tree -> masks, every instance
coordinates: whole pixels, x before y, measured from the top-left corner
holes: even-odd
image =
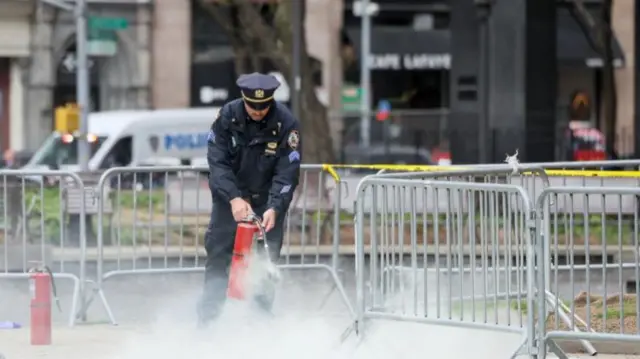
[[[291,22],[293,1],[305,1],[299,0],[265,1],[247,0],[197,0],[227,34],[235,55],[235,67],[238,74],[263,71],[263,60],[267,59],[278,71],[284,75],[288,83],[293,83],[291,76],[293,39]],[[313,77],[312,61],[307,51],[304,33],[302,37],[301,72],[301,84],[300,99],[302,135],[304,146],[304,161],[310,163],[333,163],[335,158],[326,109],[317,97]],[[305,16],[302,10],[303,21]]]
[[[574,10],[577,15],[580,22],[586,29],[587,35],[590,41],[599,55],[603,60],[603,104],[604,124],[607,152],[613,153],[615,145],[617,114],[617,95],[615,83],[615,77],[613,49],[613,30],[611,24],[611,19],[613,0],[603,0],[600,16],[596,18],[588,11],[583,0],[572,0]]]

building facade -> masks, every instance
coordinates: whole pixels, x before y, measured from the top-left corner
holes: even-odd
[[[98,53],[90,59],[90,93],[92,110],[143,109],[148,108],[180,108],[215,104],[201,101],[203,89],[220,87],[220,72],[210,71],[211,62],[194,61],[194,25],[194,19],[202,18],[203,14],[194,13],[194,0],[89,0],[89,16],[94,18],[119,20],[127,25],[111,24],[110,39],[116,44],[110,53]],[[0,148],[35,150],[53,130],[53,115],[55,107],[75,101],[76,92],[75,53],[75,26],[72,14],[34,0],[9,0],[0,2],[0,117]],[[341,0],[309,0],[307,7],[306,33],[311,55],[322,62],[323,83],[339,89],[341,80],[340,62],[337,55],[341,20]],[[235,89],[235,73],[225,70],[224,90],[227,95],[222,98],[223,103]],[[339,101],[339,92],[321,88],[321,94],[333,93],[333,96],[323,96],[328,102]],[[200,38],[220,39],[220,34],[201,31]],[[90,19],[89,32],[93,37],[92,27]]]
[[[613,29],[621,45],[625,60],[625,66],[617,69],[615,75],[616,86],[617,94],[616,149],[619,154],[624,155],[639,154],[635,151],[636,143],[640,139],[636,134],[640,129],[636,127],[635,120],[638,116],[635,109],[636,103],[636,82],[638,78],[636,72],[638,69],[636,65],[636,32],[637,25],[635,19],[638,13],[637,5],[639,1],[613,1],[612,17],[615,19],[612,23]]]
[[[230,45],[223,30],[216,25],[212,17],[198,4],[199,0],[154,0],[153,77],[153,107],[160,108],[219,105],[233,97],[235,90],[235,73],[232,67],[234,54],[230,52]],[[310,55],[321,62],[323,78],[321,92],[327,94],[330,86],[339,89],[341,80],[341,62],[338,55],[341,24],[342,0],[308,0],[306,4],[306,16],[305,33]],[[329,97],[334,101],[339,101],[339,90],[337,94]]]
[[[191,0],[154,0],[154,28],[152,52],[153,57],[152,74],[153,87],[152,96],[152,107],[157,108],[178,108],[190,106],[190,68],[192,53],[191,47],[192,9]]]
[[[5,139],[2,144],[3,148],[35,150],[52,131],[54,108],[63,104],[75,102],[76,95],[75,70],[75,25],[72,13],[58,9],[35,0],[9,0],[19,4],[18,8],[24,7],[24,16],[0,21],[0,40],[7,38],[24,45],[24,49],[15,48],[17,52],[9,61],[0,61],[0,87],[4,78],[9,77],[10,97],[9,120],[1,123],[8,127],[9,139]],[[92,37],[90,64],[90,93],[92,110],[138,109],[150,108],[151,100],[151,55],[152,1],[119,1],[89,0],[89,32]],[[11,34],[4,31],[6,26],[12,26]],[[0,6],[5,6],[4,0]]]
[[[235,73],[230,66],[233,57],[222,31],[198,23],[214,21],[196,7],[197,0],[89,0],[91,17],[125,19],[128,26],[114,30],[115,52],[91,57],[91,89],[92,109],[99,110],[189,107],[219,105],[235,95]],[[53,109],[58,105],[75,101],[75,26],[71,14],[33,0],[5,0],[0,3],[0,148],[36,149],[53,128]],[[373,19],[372,70],[374,106],[380,98],[402,98],[407,87],[422,86],[422,98],[407,104],[408,108],[445,109],[449,107],[449,69],[450,65],[449,0],[379,0],[381,12]],[[305,33],[309,54],[321,64],[321,79],[318,92],[333,114],[341,112],[343,82],[358,84],[359,18],[352,15],[352,0],[307,0]],[[558,16],[558,80],[557,95],[558,115],[563,116],[574,92],[586,92],[592,101],[591,121],[600,122],[599,89],[601,85],[601,66],[595,61],[583,34],[578,34],[574,23],[562,11]],[[622,154],[634,148],[635,116],[635,1],[615,1],[613,13],[617,62],[616,77],[618,90],[617,147]],[[330,116],[335,139],[342,133],[343,116]],[[345,43],[351,45],[356,55],[356,66],[344,61]]]
[[[4,150],[13,146],[12,139],[21,138],[23,133],[23,123],[25,106],[24,101],[25,92],[24,87],[23,70],[28,64],[31,53],[30,48],[31,20],[34,9],[34,1],[28,0],[10,0],[0,2],[0,149]]]
[[[371,57],[368,61],[371,69],[373,106],[381,100],[391,100],[396,110],[450,110],[452,98],[451,59],[452,47],[451,0],[377,0],[379,11],[372,19],[372,30]],[[556,49],[557,67],[556,108],[555,113],[549,112],[548,116],[554,116],[559,129],[570,121],[569,106],[577,93],[585,94],[590,101],[588,120],[602,128],[605,121],[601,106],[603,63],[571,7],[571,3],[556,2]],[[618,100],[616,147],[620,155],[633,153],[634,135],[634,80],[635,76],[634,47],[635,24],[634,19],[636,1],[614,1],[613,18],[614,35],[613,44]],[[353,0],[345,0],[344,23],[348,45],[352,47],[357,57],[360,47],[360,18],[353,15]],[[345,71],[345,82],[359,85],[359,57]],[[601,0],[586,0],[585,4],[595,17],[599,16]],[[489,40],[488,43],[504,40],[509,37],[502,33]],[[431,116],[434,122],[441,122],[440,116]],[[479,58],[476,54],[467,56],[473,59]]]

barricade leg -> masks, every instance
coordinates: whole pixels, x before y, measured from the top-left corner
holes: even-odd
[[[87,321],[87,312],[93,303],[96,298],[97,297],[104,310],[107,315],[109,322],[113,325],[117,325],[116,319],[103,291],[102,285],[97,282],[91,281],[86,282],[92,286],[91,290],[88,292],[88,296],[84,304],[76,314],[76,319],[85,322]]]

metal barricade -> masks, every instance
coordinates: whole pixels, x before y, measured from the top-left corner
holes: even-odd
[[[389,166],[389,169],[382,169],[377,173],[386,177],[399,178],[421,178],[428,174],[430,178],[438,178],[449,179],[456,171],[464,173],[472,170],[481,173],[486,170],[496,170],[500,168],[515,168],[517,173],[490,174],[486,176],[476,175],[474,179],[457,178],[456,180],[471,180],[490,183],[508,183],[523,186],[528,192],[531,198],[537,198],[545,187],[592,187],[596,188],[619,187],[640,187],[640,171],[588,170],[601,168],[606,169],[632,167],[640,167],[640,160],[619,160],[617,161],[565,162],[549,163],[523,163],[516,166],[510,165],[449,166],[442,169],[437,166]],[[629,214],[633,213],[634,208],[625,206],[622,210]],[[534,173],[525,173],[533,169]],[[576,203],[578,207],[582,203]],[[440,174],[436,177],[434,173]]]
[[[376,176],[383,178],[394,179],[404,178],[409,179],[415,179],[477,183],[509,184],[524,188],[530,198],[534,198],[546,188],[550,186],[550,179],[543,168],[527,165],[526,164],[518,167],[514,167],[509,165],[492,165],[454,169],[448,168],[444,170],[437,170],[437,168],[432,171],[426,172],[386,172],[380,171]],[[442,206],[447,199],[441,199]]]
[[[84,188],[83,180],[75,173],[61,171],[11,170],[0,170],[0,246],[0,279],[29,279],[29,268],[34,266],[32,262],[41,263],[51,268],[52,280],[67,279],[73,281],[73,288],[68,325],[74,326],[76,313],[84,300],[84,293],[86,270],[85,197],[79,198],[79,214],[77,223],[72,223],[68,212],[63,204],[69,193],[78,188]],[[72,241],[70,235],[74,231],[76,241]]]
[[[537,272],[538,288],[545,288],[538,293],[537,313],[545,313],[536,317],[539,342],[539,357],[544,358],[547,348],[561,358],[567,358],[563,341],[587,340],[597,342],[640,342],[640,303],[637,299],[636,290],[640,281],[640,258],[638,252],[638,218],[640,189],[623,187],[596,188],[592,187],[549,187],[537,199],[537,225],[539,229],[536,248],[540,256],[546,259],[545,270]]]
[[[388,178],[384,176],[368,176],[358,185],[356,207],[356,239],[357,331],[362,334],[367,319],[382,319],[419,322],[462,327],[481,328],[498,331],[522,333],[524,337],[523,343],[515,354],[528,353],[534,348],[534,314],[523,309],[532,307],[535,303],[533,251],[534,222],[531,203],[524,189],[516,185],[454,181],[435,181],[419,179]],[[458,171],[459,176],[473,176]]]
[[[108,198],[101,197],[98,212],[97,284],[83,314],[97,295],[112,322],[117,323],[104,292],[103,282],[117,276],[153,274],[202,272],[206,256],[204,244],[204,237],[212,207],[211,195],[206,174],[208,167],[187,167],[161,167],[113,168],[102,174],[96,193],[106,193],[108,188],[113,215],[108,216],[105,207]],[[350,247],[340,247],[340,237],[345,238],[349,231],[340,227],[341,214],[340,209],[341,187],[339,177],[327,175],[321,165],[302,165],[299,185],[295,193],[285,221],[284,239],[279,267],[283,269],[325,270],[329,273],[334,284],[327,296],[337,290],[349,311],[355,315],[338,274],[340,253]]]
[[[623,165],[629,165],[639,161],[609,161],[593,163],[524,164],[503,166],[489,165],[461,168],[444,172],[425,172],[387,173],[381,172],[378,176],[386,178],[430,178],[463,181],[472,181],[515,184],[523,187],[531,198],[537,199],[544,195],[547,188],[551,186],[564,186],[577,185],[594,190],[606,188],[608,184],[605,180],[621,178],[624,183],[616,182],[620,185],[633,187],[638,182],[636,173],[622,173],[610,171],[604,174],[599,172],[585,171],[585,167]],[[592,269],[592,265],[575,267],[558,264],[558,258],[575,258],[575,253],[580,253],[584,259],[584,251],[576,250],[567,250],[563,255],[557,247],[546,247],[547,251],[539,255],[550,260],[541,261],[544,273],[548,273],[552,270],[556,273],[570,271],[583,273]],[[562,304],[557,309],[556,319],[564,325],[582,321],[580,316]],[[593,211],[593,204],[585,201],[572,201],[572,210],[578,212]],[[548,211],[538,214],[541,220],[538,231],[548,233],[551,221]],[[618,209],[625,215],[637,211],[637,207],[633,201],[624,201],[619,203]],[[597,352],[592,344],[586,340],[580,340],[581,349],[594,356]],[[536,166],[543,165],[553,168],[570,168],[566,171],[548,170]],[[555,302],[553,293],[547,291],[547,300]],[[584,327],[573,327],[576,332],[583,331]],[[468,172],[473,174],[472,178],[463,176]],[[550,205],[555,205],[554,200],[550,200]],[[576,167],[581,171],[571,171]],[[594,175],[600,175],[600,178],[593,178]],[[635,265],[629,263],[622,266]],[[544,288],[541,284],[536,288]],[[550,349],[557,350],[553,345]],[[514,171],[508,172],[511,167]]]

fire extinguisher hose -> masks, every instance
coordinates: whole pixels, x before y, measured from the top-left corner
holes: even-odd
[[[258,216],[254,214],[250,214],[245,221],[252,223],[258,228],[259,236],[255,237],[259,240],[262,239],[262,244],[264,251],[263,255],[268,265],[266,268],[267,270],[267,276],[270,280],[277,281],[279,277],[278,270],[277,272],[276,264],[272,262],[270,256],[266,230],[262,224],[262,219]],[[256,245],[256,243],[253,244]]]
[[[43,266],[44,269],[49,275],[51,283],[52,291],[53,298],[60,313],[62,311],[58,295],[57,294],[57,288],[55,282],[53,273],[49,267],[47,266]]]

